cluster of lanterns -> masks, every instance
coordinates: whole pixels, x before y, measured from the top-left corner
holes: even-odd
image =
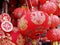
[[[23,1],[19,0],[22,6],[22,4],[27,4],[24,6],[16,8],[14,5],[16,5],[16,1],[15,0],[11,1],[13,0],[10,0],[9,6],[10,4],[11,6],[9,9],[10,12],[13,12],[9,14],[5,13],[0,14],[0,39],[1,43],[0,44],[3,45],[37,45],[38,44],[39,45],[39,41],[36,40],[38,40],[47,41],[45,40],[50,40],[52,42],[56,42],[54,43],[52,44],[55,45],[57,41],[60,41],[60,29],[57,28],[58,25],[59,27],[60,21],[60,17],[59,19],[60,13],[60,0],[21,0]],[[23,3],[24,2],[26,3]]]

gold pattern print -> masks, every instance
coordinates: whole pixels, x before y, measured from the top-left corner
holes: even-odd
[[[8,33],[6,33],[6,38],[10,40],[12,40],[12,38],[10,34]]]
[[[35,24],[39,25],[43,23],[45,20],[45,15],[43,13],[36,11],[38,12],[32,12],[31,17],[31,21]]]
[[[25,40],[21,34],[19,34],[19,36],[17,38],[17,44],[20,45],[24,45],[25,44]]]
[[[26,19],[25,20],[25,16],[23,16],[20,21],[20,24],[19,25],[21,30],[26,30],[28,26],[28,23]]]
[[[3,45],[17,45],[11,41],[7,39],[2,39],[0,44]]]
[[[5,34],[1,29],[0,32],[0,38],[5,38]]]

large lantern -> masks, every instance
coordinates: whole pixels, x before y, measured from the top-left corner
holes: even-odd
[[[32,11],[34,12],[27,13],[23,16],[22,17],[22,18],[18,20],[18,28],[21,29],[19,30],[23,32],[23,34],[29,31],[30,30],[33,30],[39,27],[42,28],[46,29],[48,26],[49,28],[48,23],[48,14],[45,13],[41,11]],[[26,31],[27,29],[28,31]]]

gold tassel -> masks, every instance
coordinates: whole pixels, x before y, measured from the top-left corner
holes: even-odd
[[[33,45],[37,45],[37,41],[36,40],[32,40],[32,43]]]
[[[59,41],[55,41],[54,43],[53,41],[53,45],[59,45],[58,42]]]

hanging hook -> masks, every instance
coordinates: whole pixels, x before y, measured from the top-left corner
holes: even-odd
[[[8,13],[8,4],[9,0],[4,0],[2,9],[2,13]]]

